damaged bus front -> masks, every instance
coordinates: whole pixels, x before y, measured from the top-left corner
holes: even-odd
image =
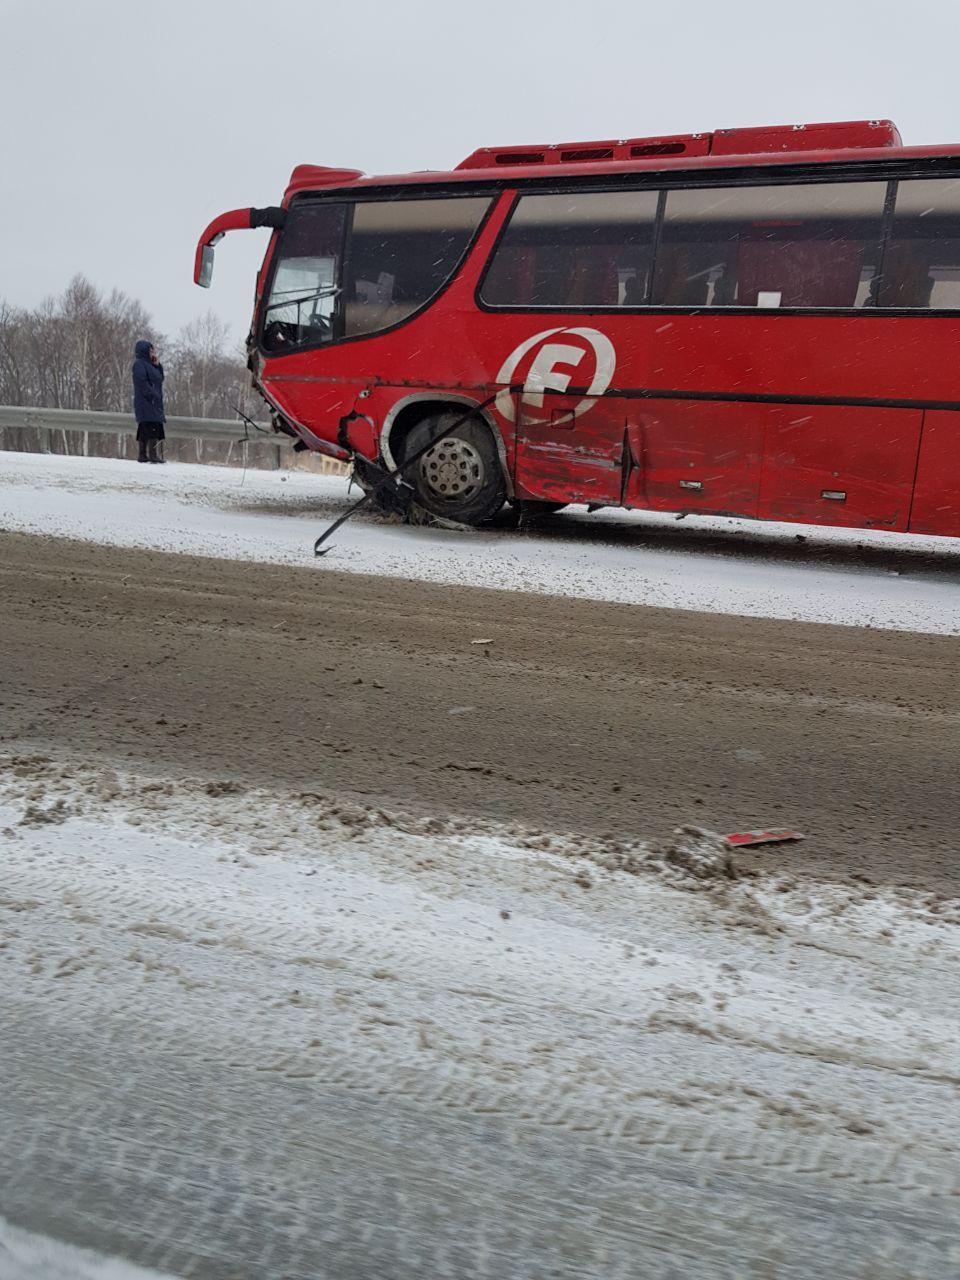
[[[384,190],[352,171],[302,166],[295,170],[281,207],[233,210],[212,221],[197,246],[194,279],[205,288],[211,283],[214,247],[227,231],[263,227],[274,230],[257,281],[254,319],[248,342],[248,361],[254,384],[270,408],[275,429],[298,438],[298,446],[354,463],[358,478],[365,486],[397,467],[422,438],[424,422],[448,422],[483,402],[486,370],[479,356],[466,360],[452,387],[447,376],[438,387],[418,375],[443,353],[446,367],[459,328],[465,337],[467,324],[450,324],[438,333],[435,318],[428,318],[429,334],[407,324],[437,298],[454,277],[494,200],[495,191]],[[487,415],[464,427],[465,436],[423,462],[423,475],[433,477],[423,505],[434,514],[475,522],[493,514],[507,496],[507,462],[501,436]],[[459,303],[460,312],[474,313],[472,296]]]

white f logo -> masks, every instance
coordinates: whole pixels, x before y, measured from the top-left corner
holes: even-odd
[[[615,369],[616,357],[612,343],[605,335],[592,328],[555,328],[535,335],[516,348],[505,361],[495,380],[506,385],[495,401],[498,411],[511,422],[516,420],[514,401],[509,387],[526,356],[534,352],[523,386],[521,424],[542,420],[546,391],[566,392],[577,370],[589,352],[593,357],[594,371],[585,395],[567,414],[553,420],[555,425],[572,420],[590,408],[609,386]],[[558,334],[582,339],[581,344],[546,341]],[[541,410],[538,415],[525,412],[526,408]]]

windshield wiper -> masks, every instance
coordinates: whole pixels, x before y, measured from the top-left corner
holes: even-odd
[[[336,286],[326,286],[314,292],[291,298],[283,298],[268,305],[266,313],[279,307],[299,306],[307,302],[334,298],[343,292],[342,287]]]

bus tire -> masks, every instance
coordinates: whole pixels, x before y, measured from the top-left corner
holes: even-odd
[[[500,459],[493,436],[485,423],[472,418],[461,422],[462,412],[449,411],[424,419],[413,427],[404,443],[403,455],[410,458],[435,441],[423,456],[404,470],[405,477],[415,490],[415,501],[429,513],[465,524],[476,525],[492,519],[502,507],[506,499],[506,483]],[[445,422],[453,428],[447,436],[442,432]]]

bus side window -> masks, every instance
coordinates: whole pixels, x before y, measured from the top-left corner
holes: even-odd
[[[416,312],[446,284],[458,266],[490,202],[488,197],[469,196],[445,198],[374,200],[356,203],[349,240],[344,282],[344,332],[347,337],[366,335],[391,327]]]
[[[520,199],[490,261],[479,293],[485,305],[542,308],[591,308],[643,305],[652,263],[653,232],[659,195],[653,191],[586,192],[574,190],[561,194],[533,194]]]
[[[814,183],[728,188],[680,189],[669,191],[655,270],[653,303],[660,306],[723,307],[855,308],[865,306],[877,267],[886,182]]]
[[[892,234],[886,249],[879,299],[880,307],[926,309],[960,309],[960,178],[900,180],[897,190]]]
[[[490,265],[484,285],[484,293],[491,298],[496,298],[501,305],[520,306],[531,306],[533,301],[537,251],[535,245],[513,244],[499,249]]]

